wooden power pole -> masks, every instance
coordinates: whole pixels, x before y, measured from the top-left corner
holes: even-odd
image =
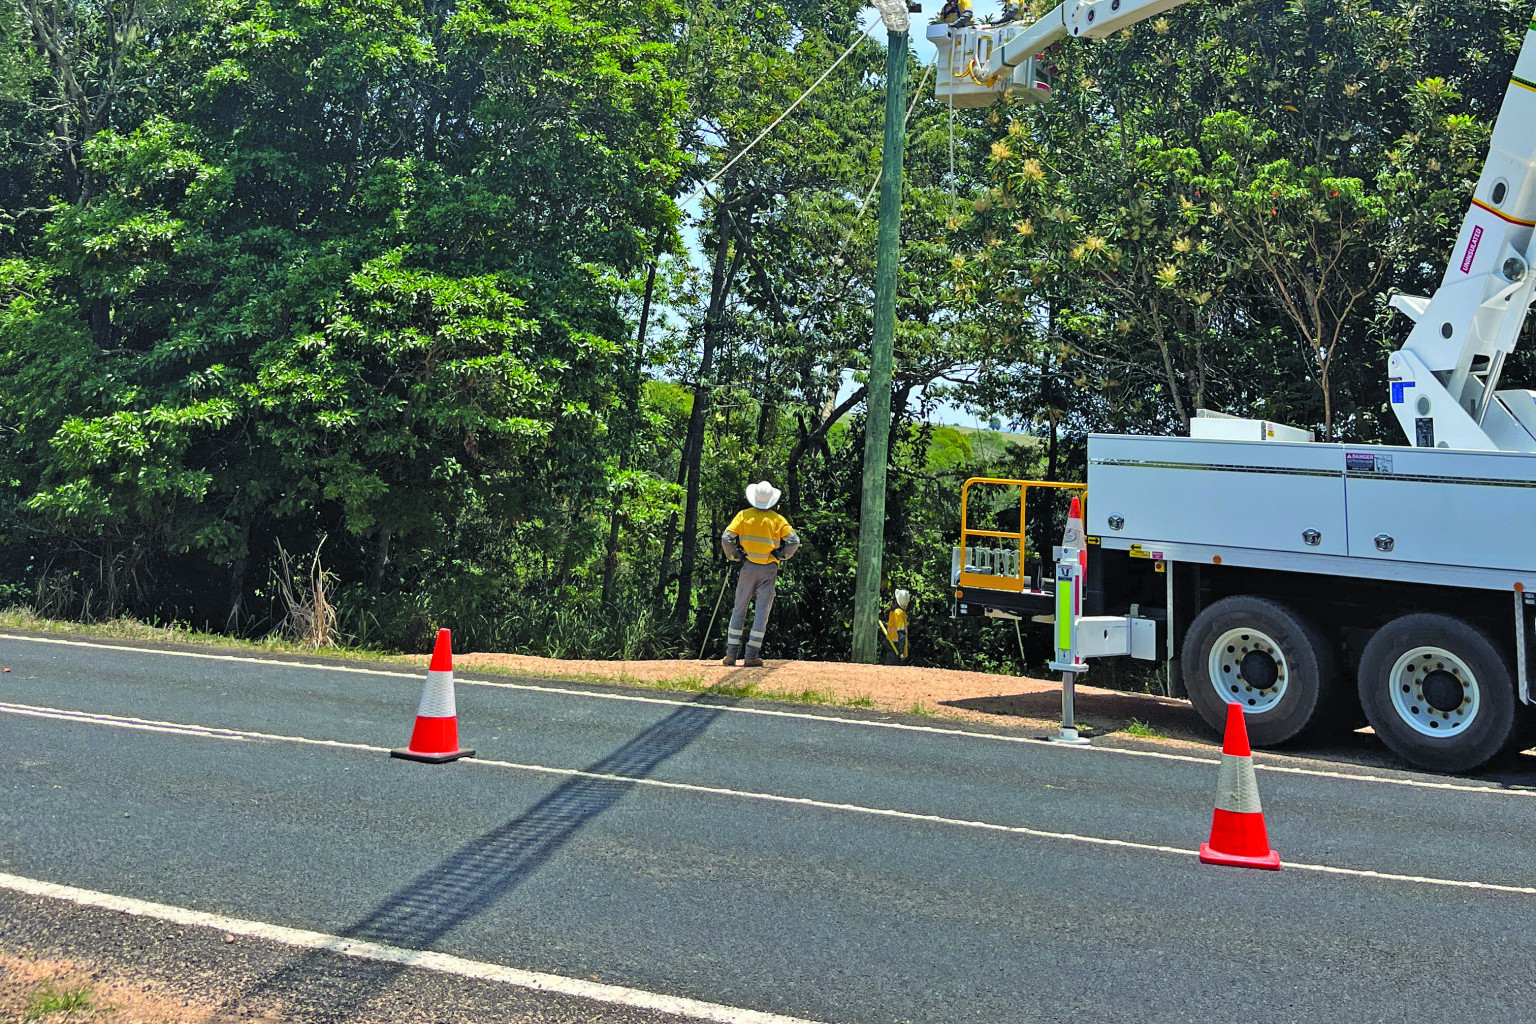
[[[890,425],[896,293],[904,153],[909,21],[905,3],[887,1],[878,5],[888,31],[888,67],[878,225],[873,334],[866,405],[866,432],[856,576],[851,660],[860,663],[876,663],[880,640],[878,635]]]

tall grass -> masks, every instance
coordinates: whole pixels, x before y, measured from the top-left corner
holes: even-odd
[[[512,601],[504,614],[495,618],[482,616],[473,632],[485,635],[481,645],[490,649],[555,658],[623,659],[630,660],[676,657],[683,649],[682,631],[674,624],[662,618],[648,602],[635,598],[622,598],[609,607],[578,603],[556,595],[523,595]]]

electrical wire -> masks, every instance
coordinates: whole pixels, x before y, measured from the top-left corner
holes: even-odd
[[[862,220],[863,216],[878,188],[883,176],[883,165],[877,172],[873,181],[858,207],[854,220],[829,266],[837,266],[837,261],[841,258]],[[937,56],[935,62],[927,67],[904,117],[903,124],[904,130],[908,124],[917,104],[921,98],[929,76],[936,66]],[[822,278],[823,283],[830,272],[825,271]]]
[[[708,187],[714,184],[745,156],[783,120],[817,89],[844,60],[866,39],[870,38],[870,30],[873,24],[862,32],[821,76],[769,124],[765,129],[713,176],[685,199],[678,203],[679,208],[685,207],[706,193]]]

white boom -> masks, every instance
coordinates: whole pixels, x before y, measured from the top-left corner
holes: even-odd
[[[1495,391],[1505,357],[1515,348],[1536,288],[1536,276],[1530,271],[1532,228],[1536,221],[1536,48],[1528,33],[1495,125],[1489,153],[1440,287],[1432,298],[1396,294],[1391,304],[1417,322],[1403,347],[1388,359],[1391,407],[1414,446],[1496,451],[1536,452],[1536,392],[1521,390]]]
[[[1533,228],[1536,224],[1536,46],[1528,33],[1494,128],[1490,151],[1440,288],[1433,297],[1394,295],[1391,304],[1416,322],[1404,346],[1389,357],[1390,405],[1412,445],[1479,451],[1536,452],[1536,390],[1495,390],[1506,356],[1514,349],[1536,293],[1536,273],[1531,269]],[[1069,37],[1102,38],[1182,4],[1184,0],[1067,0],[1033,24],[975,25],[957,30],[941,23],[929,26],[927,34],[939,50],[938,99],[956,107],[986,106],[1010,90],[1017,100],[1030,103],[1049,99],[1052,90],[1042,51]]]

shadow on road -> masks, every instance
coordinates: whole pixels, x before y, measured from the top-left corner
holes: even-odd
[[[370,914],[339,933],[344,937],[424,950],[461,924],[480,915],[535,872],[592,821],[615,804],[641,780],[698,739],[732,699],[704,698],[679,709],[583,770],[588,773],[626,777],[610,779],[575,777],[566,780],[522,815],[474,839],[379,904]],[[404,970],[403,966],[346,960],[341,970],[333,969],[334,953],[317,951],[300,955],[232,1000],[236,1006],[253,1002],[303,1005],[306,1019],[349,1020]]]

